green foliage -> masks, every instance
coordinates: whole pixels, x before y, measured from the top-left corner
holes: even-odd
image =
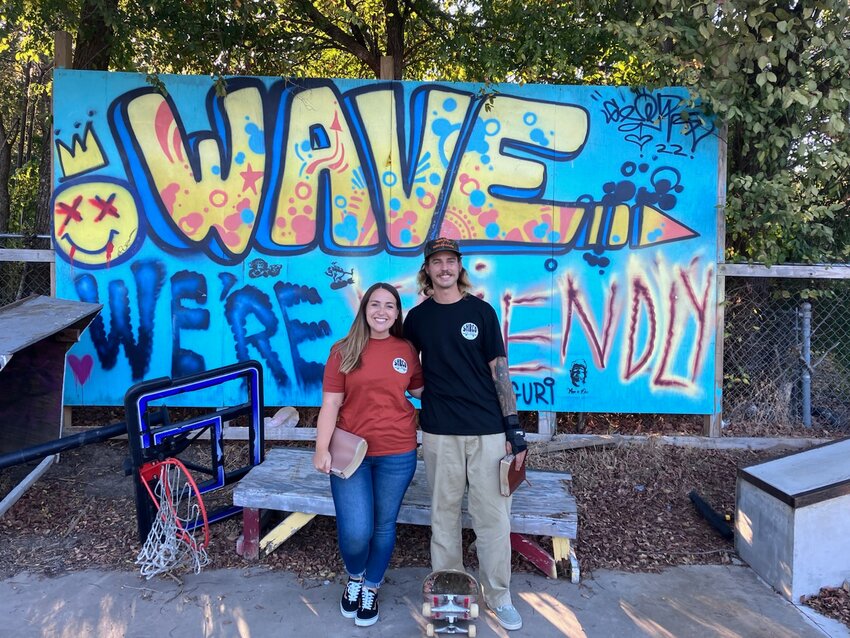
[[[575,84],[579,83],[598,84],[616,83],[623,79],[623,71],[632,64],[627,53],[604,26],[613,17],[625,18],[633,12],[630,3],[614,2],[579,2],[563,0],[483,0],[472,3],[462,3],[464,10],[456,11],[455,29],[450,48],[438,53],[437,76],[445,79],[492,82],[520,82]]]
[[[758,0],[713,1],[647,0],[641,8],[644,17],[636,22],[619,21],[610,27],[643,63],[633,79],[649,85],[680,84],[691,88],[693,95],[724,121],[728,129],[727,238],[727,257],[768,263],[843,260],[850,258],[850,226],[848,216],[850,177],[850,139],[847,128],[850,111],[850,11],[846,0],[791,1],[766,4]]]
[[[8,232],[24,234],[31,233],[35,227],[36,205],[39,183],[39,164],[38,160],[33,160],[14,173],[10,180],[10,185],[11,213]]]

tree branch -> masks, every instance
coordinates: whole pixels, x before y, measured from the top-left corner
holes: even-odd
[[[316,7],[310,0],[296,0],[295,5],[311,20],[314,27],[324,33],[343,49],[347,51],[362,61],[379,77],[380,71],[380,61],[371,51],[350,34],[345,32],[320,11]]]

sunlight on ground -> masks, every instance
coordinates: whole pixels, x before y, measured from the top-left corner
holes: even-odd
[[[647,618],[643,618],[635,607],[629,603],[621,601],[620,606],[626,615],[634,622],[636,626],[642,630],[645,635],[657,638],[677,638],[672,634],[656,622]]]
[[[572,611],[550,594],[522,593],[518,595],[537,613],[543,617],[556,629],[566,636],[573,638],[587,638],[578,619]]]
[[[307,609],[309,609],[312,614],[318,618],[319,614],[315,607],[307,598],[302,595],[301,597],[301,601]]]

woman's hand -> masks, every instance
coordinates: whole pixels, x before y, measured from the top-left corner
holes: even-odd
[[[313,463],[315,469],[326,474],[330,474],[331,464],[331,454],[327,449],[323,450],[317,449],[314,454]]]

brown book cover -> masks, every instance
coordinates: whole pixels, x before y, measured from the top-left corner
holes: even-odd
[[[523,481],[530,483],[526,477],[526,462],[524,461],[518,470],[514,467],[515,455],[508,454],[500,460],[500,492],[502,496],[511,496]]]
[[[348,478],[356,471],[366,454],[368,445],[365,439],[337,427],[334,431],[329,445],[329,451],[331,455],[331,472],[344,479]]]

